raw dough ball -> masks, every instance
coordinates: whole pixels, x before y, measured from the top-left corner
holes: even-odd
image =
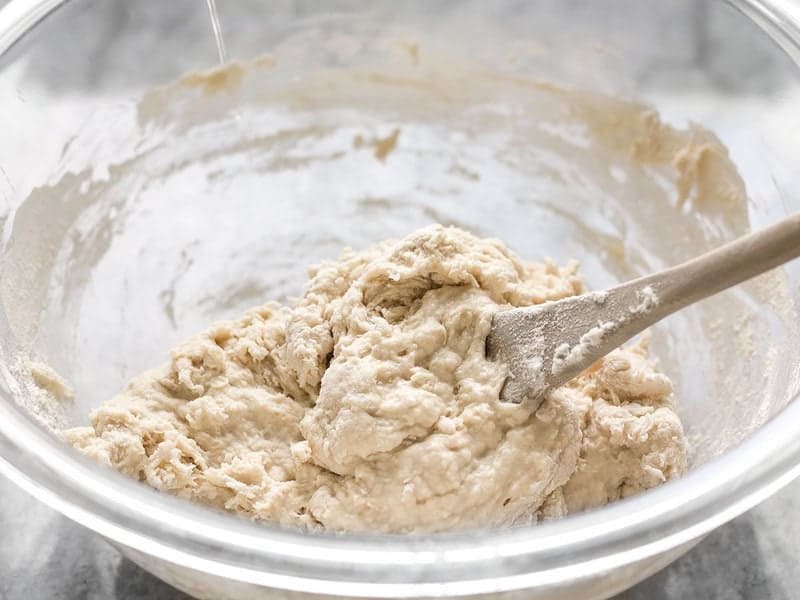
[[[647,361],[645,345],[615,351],[593,369],[551,394],[538,410],[498,401],[506,366],[485,359],[485,341],[494,311],[562,298],[584,291],[574,264],[563,268],[521,261],[498,240],[480,239],[459,229],[432,225],[399,241],[388,241],[361,252],[348,251],[338,260],[314,269],[303,296],[292,308],[269,303],[234,321],[219,323],[173,350],[171,364],[136,377],[125,390],[92,413],[92,427],[67,430],[64,436],[81,451],[158,489],[255,518],[302,526],[393,532],[430,531],[520,523],[604,504],[659,484],[685,472],[687,448],[681,424],[671,405],[672,384]]]

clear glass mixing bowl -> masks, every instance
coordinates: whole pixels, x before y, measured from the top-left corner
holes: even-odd
[[[693,446],[691,471],[682,479],[611,506],[538,526],[427,536],[321,535],[254,524],[173,499],[94,465],[60,442],[48,426],[86,422],[86,414],[137,372],[166,360],[166,348],[210,322],[270,299],[299,294],[307,265],[335,256],[344,245],[359,247],[437,221],[500,237],[527,258],[580,259],[588,284],[597,288],[663,267],[800,209],[800,78],[800,8],[790,0],[713,2],[569,1],[231,1],[218,3],[229,55],[246,61],[215,72],[216,51],[205,4],[197,0],[11,0],[0,14],[0,469],[37,498],[111,541],[138,564],[200,598],[336,596],[421,597],[436,596],[607,597],[668,564],[705,534],[776,491],[800,471],[799,268],[796,263],[678,314],[655,329],[652,349],[676,384],[676,397]],[[720,135],[742,176],[750,200],[740,203],[677,201],[673,164],[635,165],[625,148],[601,141],[569,123],[576,105],[627,111],[641,108],[607,99],[604,93],[651,103],[677,128],[696,120]],[[48,363],[75,388],[76,400],[59,405],[27,378],[22,356]]]

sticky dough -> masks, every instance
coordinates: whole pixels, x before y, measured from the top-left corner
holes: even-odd
[[[339,260],[312,269],[303,297],[290,308],[270,302],[233,321],[220,322],[174,349],[169,364],[136,377],[124,390],[91,414],[92,426],[64,431],[66,439],[89,456],[158,489],[253,518],[306,527],[394,532],[431,531],[516,524],[598,506],[658,485],[685,472],[687,449],[682,426],[672,406],[672,385],[646,358],[646,343],[616,351],[568,385],[554,391],[538,410],[498,401],[507,368],[485,358],[485,341],[494,311],[562,298],[584,291],[575,264],[564,267],[522,261],[497,240],[480,239],[460,229],[431,226],[398,241],[388,241],[363,251],[346,251]]]

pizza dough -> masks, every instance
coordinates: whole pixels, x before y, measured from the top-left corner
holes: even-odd
[[[482,239],[459,229],[436,225],[362,251],[346,250],[339,260],[313,268],[304,295],[291,307],[268,303],[235,320],[218,323],[174,349],[169,364],[134,378],[123,391],[91,413],[92,426],[64,431],[67,440],[86,454],[157,489],[257,519],[332,530],[396,532],[435,531],[516,524],[594,507],[640,492],[680,475],[686,470],[687,446],[681,423],[672,406],[672,383],[646,358],[646,341],[614,352],[567,385],[554,391],[538,409],[498,401],[507,368],[485,358],[485,341],[494,311],[562,298],[584,291],[575,263],[565,267],[521,261],[498,240]]]

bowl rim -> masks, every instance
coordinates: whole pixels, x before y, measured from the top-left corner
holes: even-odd
[[[553,586],[568,580],[591,577],[656,556],[689,543],[749,509],[800,476],[800,394],[794,397],[779,414],[732,449],[678,479],[632,498],[562,520],[505,530],[415,535],[344,535],[304,532],[267,524],[254,525],[243,519],[162,494],[109,469],[103,469],[53,436],[20,409],[6,389],[0,389],[0,471],[38,500],[115,543],[189,569],[240,582],[293,591],[359,597],[463,596]],[[791,0],[723,0],[758,24],[800,67],[800,6]],[[70,0],[12,0],[0,10],[0,57],[53,10]],[[0,352],[0,372],[7,377],[5,360]],[[7,317],[0,304],[0,324]]]

